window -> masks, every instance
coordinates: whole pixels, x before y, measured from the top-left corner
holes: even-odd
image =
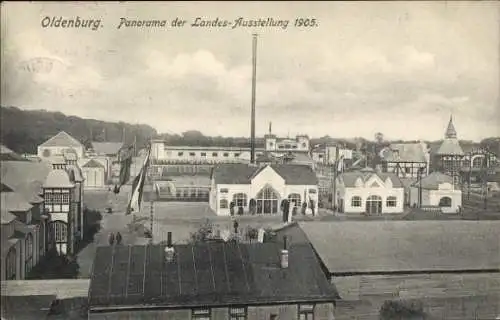
[[[351,198],[351,206],[354,207],[361,207],[362,203],[362,201],[361,197],[357,196],[355,196]]]
[[[228,207],[228,203],[227,199],[221,199],[220,202],[220,208],[223,209],[227,209]]]
[[[61,198],[62,204],[69,204],[70,202],[70,194],[68,193],[63,193],[62,195],[61,193]],[[96,180],[97,182],[97,178],[96,176]]]
[[[183,156],[183,152],[178,152],[178,156]]]
[[[11,247],[9,251],[6,258],[6,267],[5,265],[6,271],[6,279],[9,280],[15,280],[16,278],[16,251],[15,247]]]
[[[233,202],[235,203],[236,207],[246,207],[247,203],[247,195],[244,193],[238,193],[233,195]]]
[[[195,156],[195,152],[191,152],[190,151],[189,156]]]
[[[409,174],[410,172],[411,174],[411,168],[406,167],[405,169],[405,173]]]
[[[228,157],[229,155],[229,153],[223,153],[224,158],[225,157]]]
[[[53,193],[52,196],[52,203],[55,204],[62,204],[62,194],[60,193]]]
[[[483,156],[478,156],[474,158],[473,159],[472,165],[474,168],[478,168],[482,167],[483,161]]]
[[[234,155],[235,157],[239,157],[240,155],[240,153],[235,153]]]
[[[300,304],[298,308],[298,319],[301,320],[314,320],[314,305],[307,304]]]
[[[56,243],[66,243],[67,241],[67,224],[61,221],[56,221],[52,223],[55,236],[55,239]]]
[[[226,188],[221,188],[220,191],[220,193],[228,193],[228,189]]]
[[[33,237],[31,233],[28,233],[28,234],[25,240],[25,275],[27,275],[31,270],[33,266]]]
[[[204,152],[202,152],[201,155],[202,157],[206,157],[206,153]]]
[[[452,203],[452,199],[449,197],[444,197],[440,199],[439,204],[440,207],[451,207]]]
[[[309,189],[309,194],[316,194],[317,192],[317,190],[315,189]]]
[[[322,159],[323,157],[323,155],[321,154],[317,156],[320,158],[318,159]]]
[[[274,214],[278,212],[278,205],[279,193],[275,190],[269,185],[267,185],[257,193],[256,206],[256,214]]]
[[[389,207],[396,207],[397,203],[397,198],[393,196],[389,196],[388,198],[387,196],[386,202],[386,206]]]
[[[245,307],[233,307],[229,308],[229,316],[230,320],[246,320],[247,318],[247,308]]]
[[[293,193],[289,195],[288,198],[290,204],[294,203],[294,207],[300,207],[301,205],[301,198],[300,194],[296,193]]]
[[[199,320],[210,320],[211,318],[211,310],[209,309],[193,309],[191,318],[194,320],[194,319]]]

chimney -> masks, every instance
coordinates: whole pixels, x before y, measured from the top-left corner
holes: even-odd
[[[284,245],[282,251],[281,249],[281,253],[280,260],[281,268],[284,269],[288,268],[288,252],[287,241],[287,237],[285,236],[284,235],[283,240]]]
[[[168,232],[167,235],[167,245],[165,249],[164,248],[165,253],[166,261],[169,262],[173,261],[175,252],[174,248],[172,244],[172,232]]]

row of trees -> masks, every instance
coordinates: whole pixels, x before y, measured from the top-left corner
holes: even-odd
[[[148,125],[134,125],[121,122],[108,122],[91,119],[85,119],[73,116],[67,116],[59,112],[51,112],[43,110],[28,111],[13,107],[0,107],[1,119],[0,133],[1,143],[18,153],[36,153],[37,146],[41,144],[56,134],[61,131],[65,131],[72,136],[77,139],[87,147],[89,147],[91,141],[99,141],[122,142],[124,138],[126,143],[131,144],[135,139],[139,147],[146,145],[150,138],[157,136],[156,130]]]

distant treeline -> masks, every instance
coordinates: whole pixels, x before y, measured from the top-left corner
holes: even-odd
[[[157,136],[156,130],[150,126],[146,125],[134,125],[122,122],[108,122],[91,119],[85,119],[74,116],[67,116],[59,112],[51,112],[43,110],[24,110],[14,107],[0,107],[1,118],[0,135],[1,143],[18,153],[36,153],[37,146],[44,142],[59,132],[64,131],[83,143],[86,147],[90,146],[90,141],[96,141],[121,142],[124,134],[126,143],[133,143],[135,136],[139,147],[146,145],[150,138]]]
[[[91,119],[85,119],[74,116],[67,116],[59,112],[51,112],[43,110],[24,110],[14,107],[0,107],[1,118],[0,135],[1,143],[18,153],[36,153],[37,146],[61,131],[65,131],[80,141],[88,147],[91,141],[121,142],[124,136],[126,144],[132,144],[136,138],[138,149],[146,145],[151,138],[162,139],[170,146],[202,146],[237,147],[250,147],[251,142],[249,137],[225,137],[219,136],[213,137],[203,135],[200,131],[191,130],[178,134],[159,133],[149,125],[137,125],[121,122],[108,122]],[[380,148],[391,143],[416,142],[419,141],[385,141],[382,133],[377,133],[373,140],[362,138],[343,139],[326,136],[318,138],[311,138],[310,143],[311,147],[331,143],[342,145],[350,149],[357,150],[363,153],[378,153]],[[493,152],[500,154],[500,136],[483,139],[480,143],[469,141],[461,141],[462,144],[487,146]],[[264,141],[263,137],[256,137],[256,148],[264,148]],[[434,150],[442,141],[427,141]]]

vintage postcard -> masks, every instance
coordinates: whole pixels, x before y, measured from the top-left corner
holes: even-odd
[[[453,319],[500,319],[500,5],[498,1],[416,1],[274,2],[270,1],[58,2],[3,2],[1,6],[0,201],[1,215],[1,319],[210,319],[214,320]]]

